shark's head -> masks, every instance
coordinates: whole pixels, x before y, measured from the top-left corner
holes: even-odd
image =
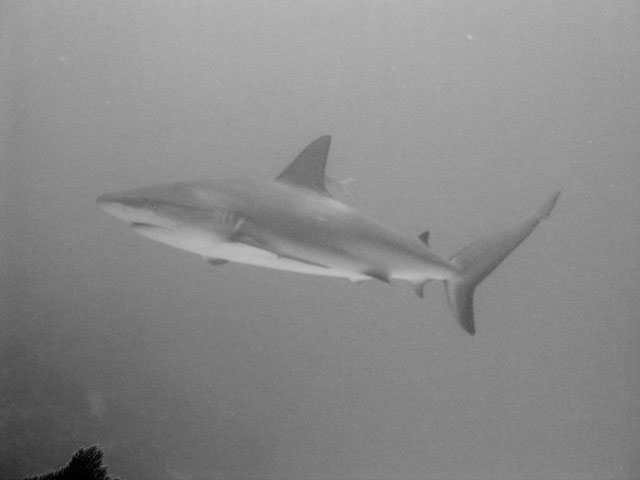
[[[98,205],[106,212],[127,223],[135,229],[142,229],[159,228],[172,230],[179,228],[185,218],[193,214],[195,204],[192,191],[181,184],[162,184],[115,193],[102,195],[97,200]]]
[[[227,195],[213,187],[205,194],[201,185],[190,183],[175,183],[150,186],[101,196],[97,198],[97,203],[104,211],[125,222],[137,233],[145,237],[179,248],[206,256],[211,256],[211,250],[213,245],[227,240],[239,224],[239,220],[229,209],[230,204]]]

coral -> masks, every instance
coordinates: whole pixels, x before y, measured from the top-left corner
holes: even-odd
[[[39,476],[31,477],[24,480],[119,480],[115,477],[112,477],[107,474],[107,468],[102,464],[103,456],[102,450],[97,445],[85,448],[80,448],[73,456],[68,465],[55,472],[50,473]]]

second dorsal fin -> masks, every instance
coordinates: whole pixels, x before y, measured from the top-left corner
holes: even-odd
[[[427,246],[429,246],[429,231],[426,231],[421,234],[417,237]]]
[[[307,146],[277,178],[276,180],[309,189],[324,195],[329,195],[325,187],[325,167],[331,141],[331,136],[327,135],[317,139]]]

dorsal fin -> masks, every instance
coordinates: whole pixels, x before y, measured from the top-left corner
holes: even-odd
[[[331,141],[331,136],[327,135],[317,139],[307,146],[277,178],[276,180],[312,190],[323,195],[329,195],[325,187],[325,167]]]
[[[421,234],[417,237],[427,246],[429,246],[429,231],[426,231]]]

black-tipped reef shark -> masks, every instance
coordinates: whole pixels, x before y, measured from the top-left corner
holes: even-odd
[[[241,179],[182,182],[156,185],[100,196],[96,201],[106,212],[126,222],[139,234],[163,243],[201,255],[213,265],[235,262],[294,272],[345,278],[357,282],[374,279],[389,283],[398,280],[410,282],[418,296],[422,297],[424,285],[431,280],[444,281],[451,308],[458,322],[467,333],[474,335],[473,295],[476,286],[516,248],[552,210],[561,192],[554,193],[533,216],[516,226],[472,243],[448,259],[438,256],[428,246],[428,231],[414,238],[405,236],[360,214],[356,210],[334,198],[325,187],[325,167],[331,140],[331,136],[322,136],[308,145],[275,180],[265,181]]]

